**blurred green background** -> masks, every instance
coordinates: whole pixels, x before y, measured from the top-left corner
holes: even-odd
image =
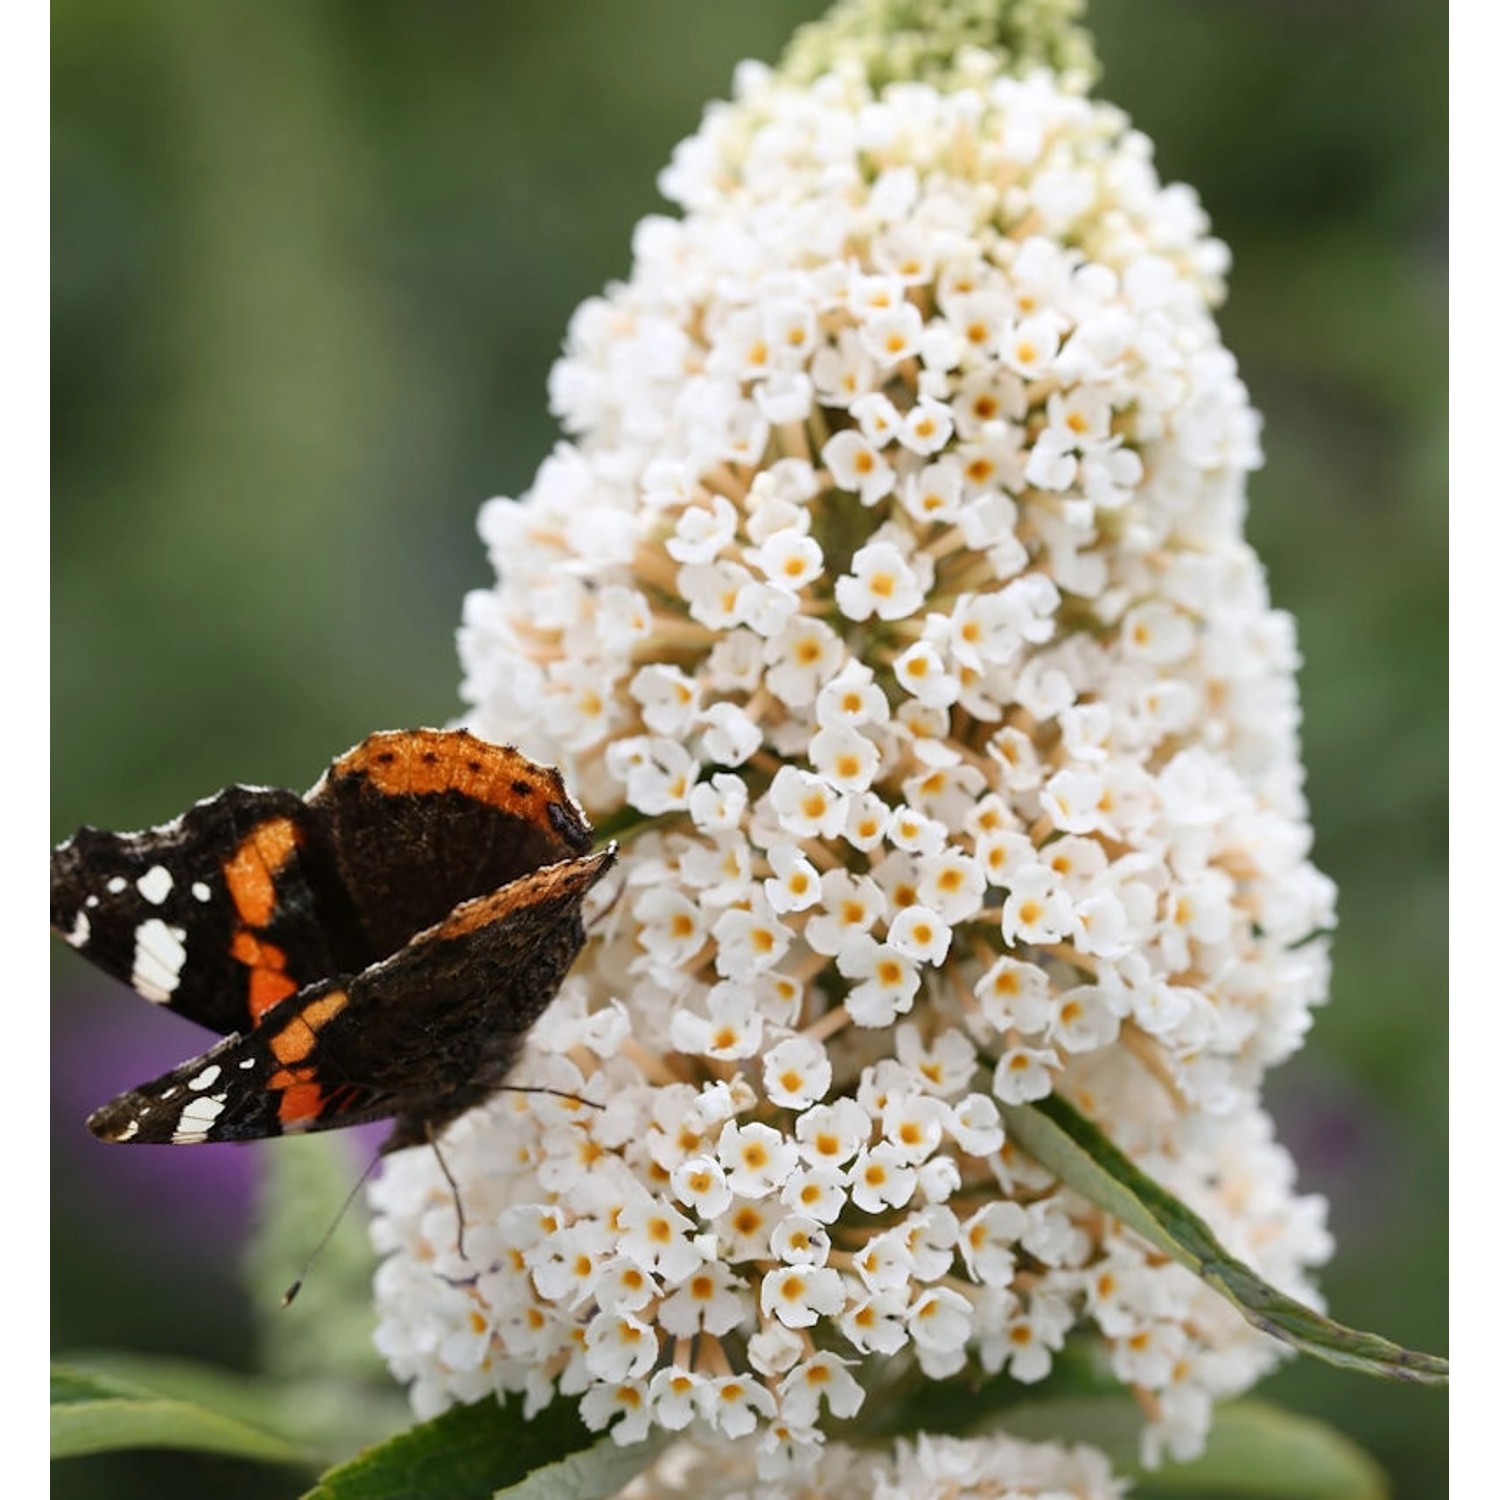
[[[571,308],[628,269],[631,224],[657,208],[655,174],[742,57],[775,58],[792,26],[821,12],[812,0],[707,7],[690,0],[572,0],[565,5],[330,0],[53,0],[53,831],[155,822],[233,779],[305,787],[329,757],[374,728],[444,721],[457,710],[453,632],[464,591],[490,581],[472,521],[481,499],[522,490],[554,439],[544,386]],[[1253,481],[1250,532],[1302,634],[1306,756],[1320,861],[1342,890],[1333,999],[1303,1053],[1276,1076],[1271,1099],[1309,1187],[1328,1194],[1340,1252],[1322,1280],[1334,1315],[1424,1349],[1447,1349],[1446,996],[1446,8],[1421,0],[1093,0],[1106,96],[1155,139],[1163,177],[1194,183],[1237,261],[1222,325],[1266,420],[1267,466]],[[87,1138],[80,1116],[109,1094],[179,1060],[202,1036],[96,982],[65,955],[54,966],[54,1344],[61,1350],[110,1345],[248,1362],[253,1323],[235,1271],[256,1152],[117,1154]],[[1446,1488],[1446,1400],[1298,1362],[1262,1393],[1337,1424],[1379,1458],[1403,1498]],[[66,1462],[54,1472],[58,1496],[291,1493],[289,1476],[229,1462],[143,1454]]]

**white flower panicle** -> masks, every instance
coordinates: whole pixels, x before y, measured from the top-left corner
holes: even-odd
[[[1005,1140],[1000,1109],[1062,1092],[1280,1286],[1308,1297],[1305,1270],[1329,1251],[1318,1199],[1300,1199],[1256,1100],[1264,1069],[1295,1050],[1326,987],[1332,888],[1311,864],[1298,756],[1294,637],[1242,535],[1245,474],[1260,462],[1256,419],[1211,315],[1227,260],[1189,189],[1159,185],[1146,141],[1118,113],[1040,76],[870,90],[855,71],[796,88],[749,66],[661,179],[685,214],[640,224],[631,279],[578,311],[550,389],[569,432],[524,499],[490,501],[480,521],[501,581],[468,601],[461,641],[472,727],[561,768],[587,808],[625,837],[620,881],[562,995],[537,1028],[518,1079],[598,1103],[513,1095],[455,1125],[443,1147],[469,1226],[461,1259],[451,1192],[429,1152],[394,1157],[378,1188],[380,1344],[423,1414],[494,1391],[582,1395],[584,1418],[626,1442],[654,1426],[758,1443],[764,1473],[905,1373],[1045,1378],[1069,1335],[1094,1336],[1151,1417],[1152,1449],[1186,1455],[1202,1444],[1213,1399],[1245,1388],[1275,1356],[1217,1297],[1058,1184]]]

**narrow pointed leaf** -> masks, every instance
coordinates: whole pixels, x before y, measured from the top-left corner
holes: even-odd
[[[129,1381],[54,1364],[51,1374],[52,1457],[69,1457],[129,1448],[191,1449],[272,1462],[307,1465],[307,1455],[296,1444],[258,1424],[213,1409],[198,1402]]]
[[[661,1435],[623,1447],[609,1437],[598,1439],[592,1447],[535,1470],[521,1482],[496,1493],[493,1500],[610,1500],[651,1463],[667,1444]]]
[[[432,1500],[484,1500],[519,1483],[536,1470],[559,1462],[598,1443],[600,1437],[583,1425],[576,1401],[557,1401],[527,1421],[518,1399],[503,1407],[491,1399],[455,1408],[371,1448],[325,1474],[303,1500]]]
[[[60,1354],[55,1366],[102,1384],[145,1389],[156,1395],[207,1407],[216,1413],[292,1437],[280,1419],[279,1384],[274,1378],[237,1371],[187,1358],[136,1351],[72,1350]]]
[[[1346,1328],[1269,1285],[1227,1251],[1202,1219],[1133,1164],[1104,1133],[1055,1094],[1035,1105],[1000,1105],[1010,1138],[1067,1186],[1128,1226],[1222,1294],[1253,1326],[1325,1362],[1382,1378],[1438,1385],[1447,1383],[1449,1362],[1441,1357],[1407,1350],[1379,1336]]]

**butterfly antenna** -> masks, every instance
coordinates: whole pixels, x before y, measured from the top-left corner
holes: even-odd
[[[508,1084],[500,1085],[500,1091],[530,1094],[545,1094],[598,1109],[604,1109],[604,1105],[588,1098],[565,1091],[544,1086],[523,1086]]]
[[[427,1140],[452,1193],[457,1217],[457,1234],[456,1247],[460,1259],[467,1259],[464,1242],[466,1220],[459,1186],[448,1165],[439,1145],[438,1132],[429,1125],[427,1132]],[[545,1094],[602,1109],[603,1105],[591,1100],[560,1090],[543,1086],[523,1086],[506,1084],[501,1086],[503,1091],[533,1094]]]
[[[457,1218],[457,1237],[456,1248],[460,1259],[466,1259],[464,1240],[466,1221],[459,1187],[446,1162],[438,1143],[438,1133],[429,1125],[427,1132],[427,1138],[442,1172],[448,1184],[453,1196]]]
[[[376,1156],[371,1159],[351,1188],[336,1214],[308,1257],[301,1272],[282,1295],[281,1304],[283,1308],[289,1307],[300,1291],[313,1265],[327,1246],[337,1228],[372,1174],[380,1158]]]

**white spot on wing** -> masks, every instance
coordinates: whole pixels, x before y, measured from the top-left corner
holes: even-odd
[[[99,904],[99,899],[97,895],[93,894],[89,894],[85,899],[85,906],[91,909],[96,908]]]
[[[118,894],[126,889],[128,883],[123,876],[115,876],[110,878],[106,884],[107,891],[111,894]]]
[[[205,1140],[209,1129],[223,1110],[225,1103],[223,1096],[205,1096],[194,1099],[183,1109],[173,1133],[173,1143],[193,1143]]]
[[[66,936],[66,942],[75,947],[82,947],[87,943],[90,933],[90,924],[89,919],[85,912],[80,909],[76,916],[74,926]]]
[[[140,1123],[136,1120],[131,1120],[120,1132],[113,1137],[114,1141],[119,1142],[129,1141],[138,1131]]]
[[[202,881],[196,881],[191,887],[192,894],[198,901],[206,903],[212,898],[212,889]]]
[[[221,1069],[217,1064],[212,1064],[198,1075],[188,1081],[188,1088],[195,1090],[200,1090],[210,1087],[220,1075]]]
[[[160,905],[171,892],[174,882],[170,871],[161,865],[154,865],[136,881],[137,888],[143,897],[153,905]]]
[[[144,997],[157,1003],[167,1002],[176,988],[186,953],[183,943],[185,932],[184,928],[170,926],[159,918],[151,918],[137,927],[135,935],[135,949],[132,967],[131,983]]]

